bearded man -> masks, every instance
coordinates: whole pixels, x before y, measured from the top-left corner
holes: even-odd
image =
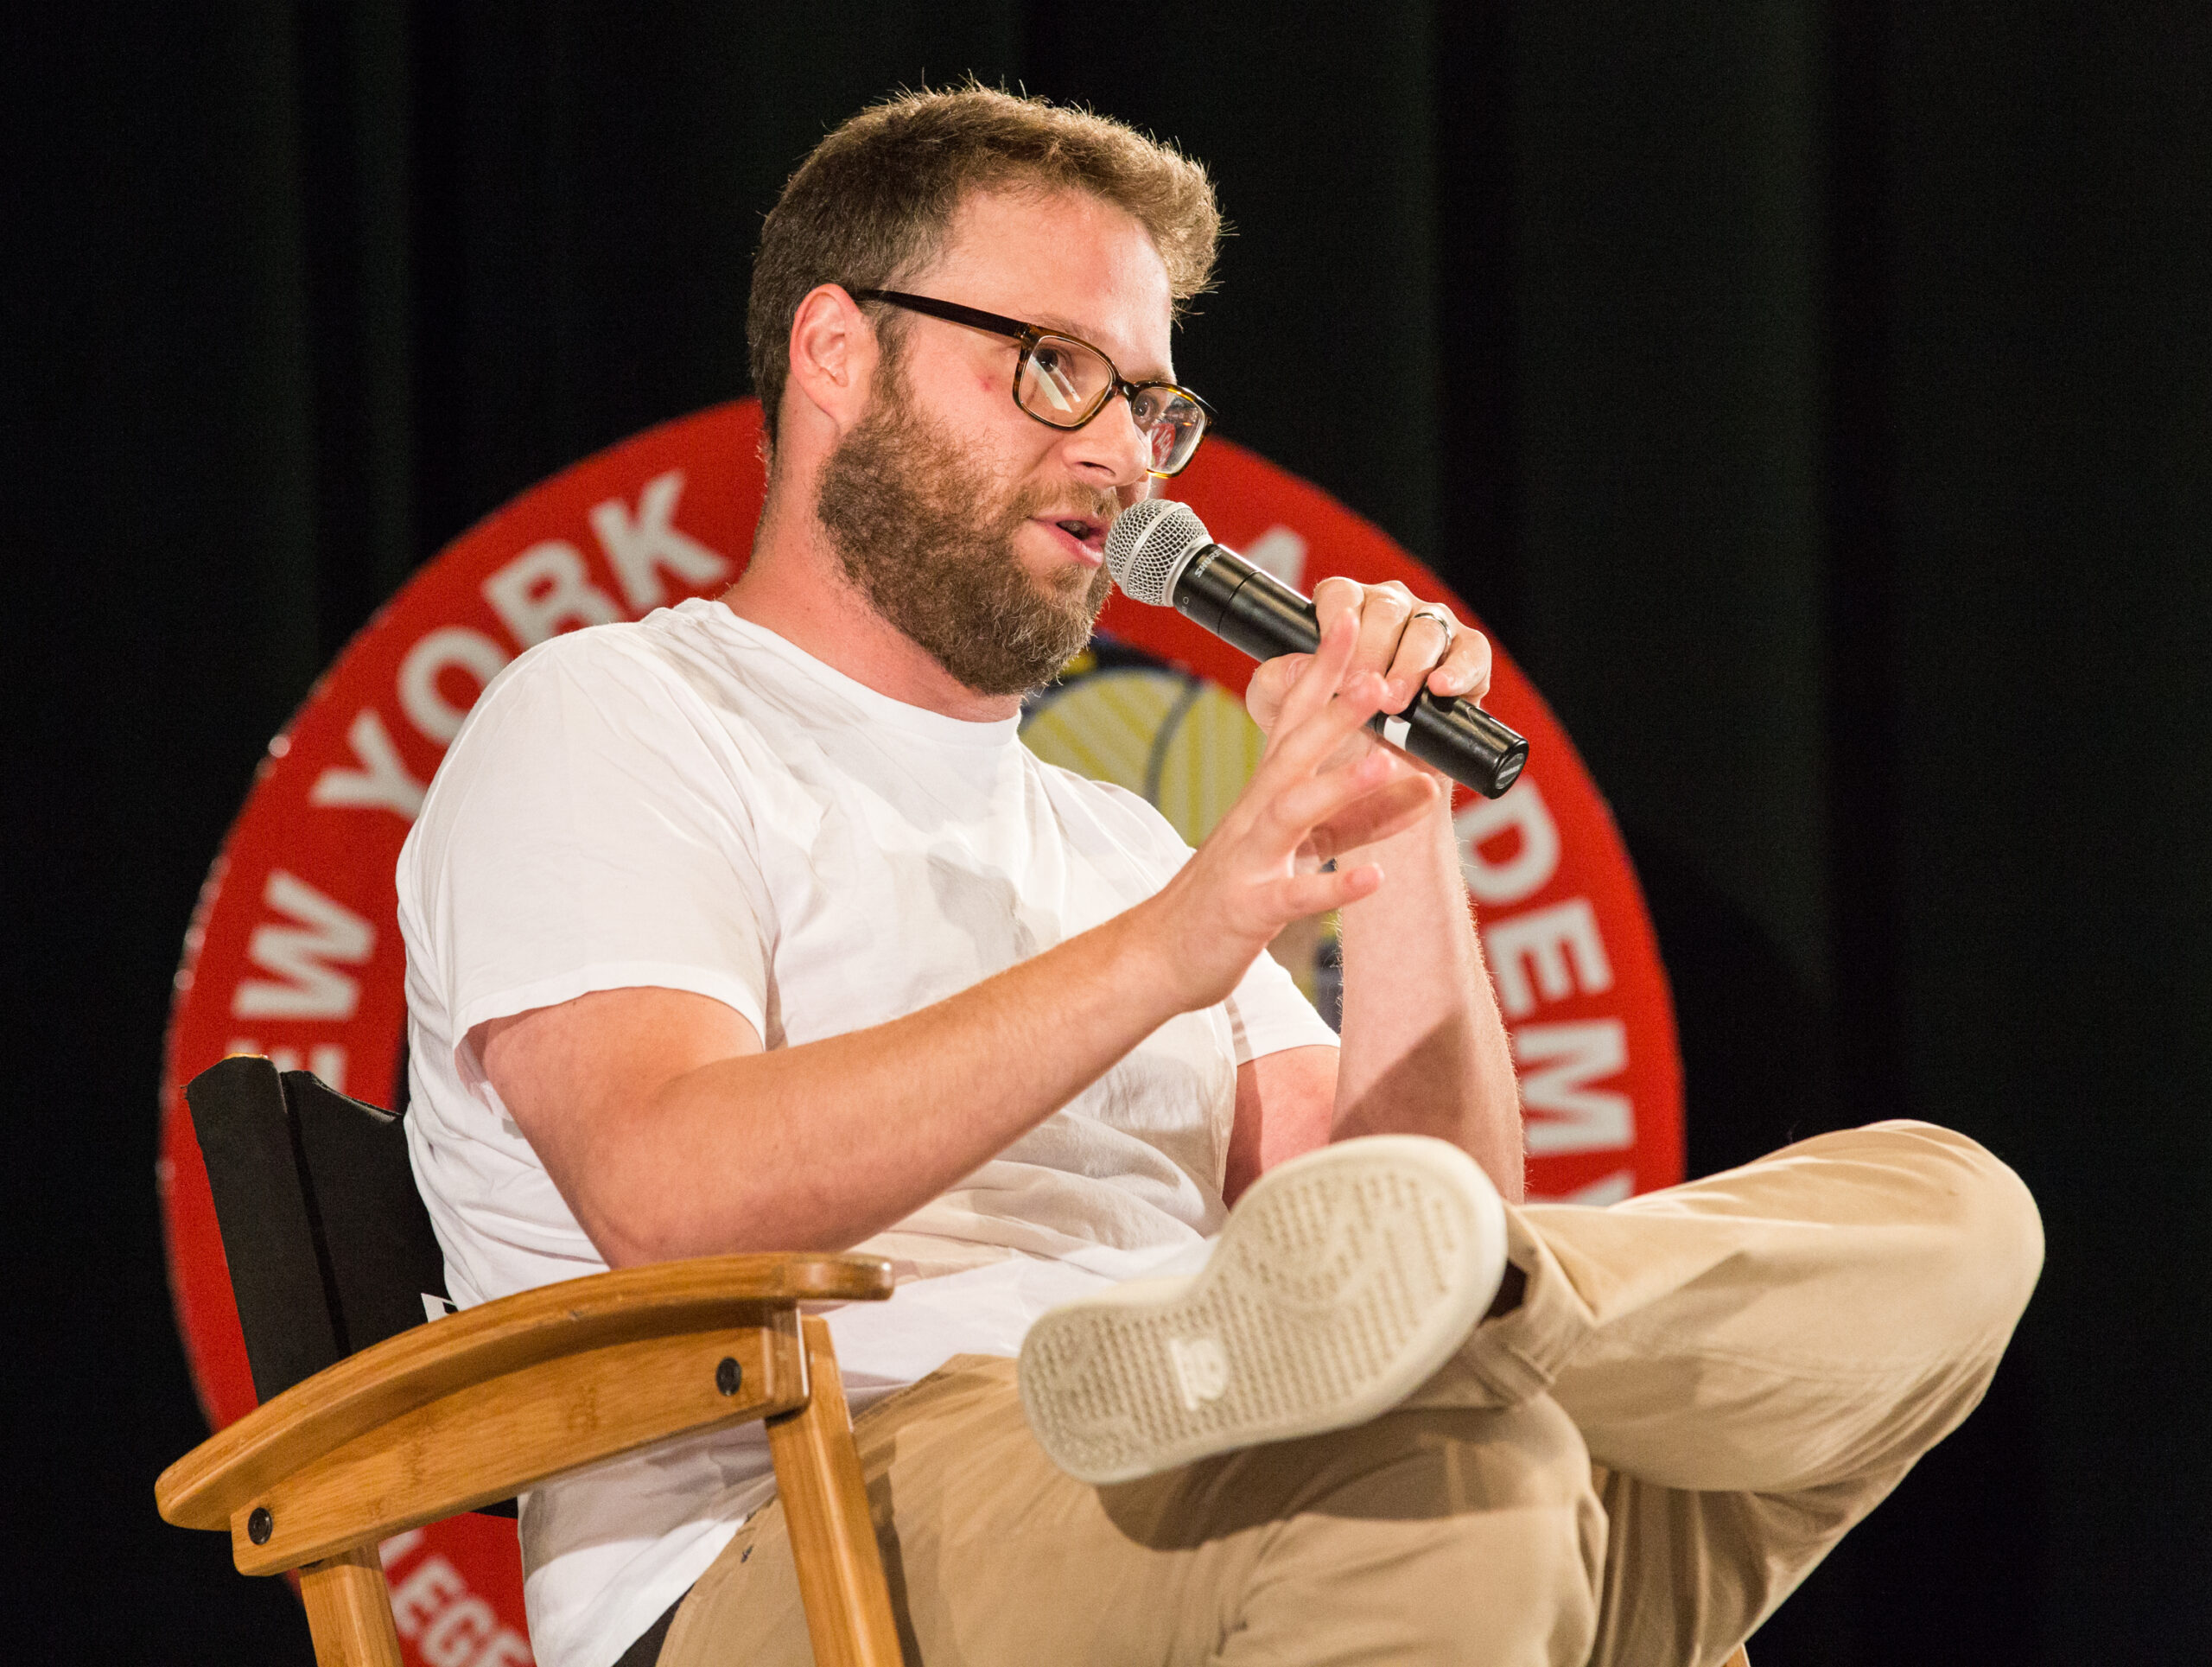
[[[1016,739],[1020,702],[1082,645],[1106,593],[1100,556],[1109,520],[1189,461],[1207,408],[1173,380],[1171,325],[1208,280],[1220,226],[1203,171],[1173,150],[1101,118],[976,88],[905,96],[848,122],[800,168],[766,226],[751,304],[752,358],[771,446],[766,502],[747,572],[729,594],[543,644],[486,689],[432,786],[399,866],[412,1047],[410,1148],[461,1303],[616,1265],[714,1252],[865,1249],[893,1259],[898,1295],[832,1317],[911,1655],[950,1662],[1717,1662],[1980,1397],[2031,1287],[2042,1246],[2034,1209],[2012,1173],[1967,1140],[1915,1124],[1823,1136],[1755,1166],[1606,1211],[1521,1206],[1521,1126],[1509,1047],[1471,923],[1440,781],[1362,727],[1418,690],[1480,697],[1488,645],[1396,587],[1320,584],[1321,649],[1260,667],[1249,702],[1268,745],[1247,792],[1194,854],[1137,798],[1039,764]],[[552,1667],[808,1660],[790,1553],[758,1428],[677,1441],[533,1492],[520,1520],[535,1651]],[[1340,909],[1346,985],[1339,1040],[1263,951],[1287,923]],[[1298,1330],[1319,1314],[1336,1334],[1382,1339],[1337,1378],[1298,1367]],[[1166,1412],[1141,1430],[1114,1410],[1166,1384]],[[1258,1324],[1174,1340],[1230,1308]],[[1014,1366],[1027,1340],[1028,1420]]]

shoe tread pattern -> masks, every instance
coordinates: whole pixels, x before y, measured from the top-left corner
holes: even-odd
[[[1377,1161],[1321,1165],[1272,1178],[1242,1204],[1209,1263],[1180,1296],[1160,1304],[1078,1304],[1041,1318],[1024,1349],[1024,1390],[1033,1426],[1062,1468],[1088,1481],[1125,1480],[1220,1450],[1359,1422],[1385,1409],[1433,1370],[1457,1339],[1434,1338],[1439,1309],[1465,1291],[1476,1227],[1464,1195],[1425,1171]],[[1176,1366],[1175,1346],[1197,1339],[1212,1339],[1227,1369],[1217,1397],[1192,1403]]]

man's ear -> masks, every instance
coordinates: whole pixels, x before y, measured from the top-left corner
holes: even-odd
[[[856,302],[838,284],[823,284],[806,294],[796,310],[790,336],[788,385],[797,395],[802,421],[810,406],[841,436],[860,422],[868,402],[880,354],[874,331]]]

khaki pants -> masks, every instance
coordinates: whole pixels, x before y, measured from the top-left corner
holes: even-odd
[[[1744,1168],[1605,1209],[1534,1205],[1513,1211],[1509,1255],[1528,1277],[1521,1306],[1478,1327],[1458,1356],[1401,1408],[1361,1428],[1233,1453],[1133,1484],[1093,1489],[1058,1473],[1027,1434],[1009,1360],[964,1356],[864,1416],[856,1432],[908,1662],[930,1664],[1528,1664],[1702,1667],[1720,1661],[1980,1399],[2031,1292],[2043,1255],[2037,1213],[2017,1176],[1968,1139],[1927,1125],[1895,1123],[1817,1137]],[[772,1505],[749,1523],[681,1606],[660,1659],[670,1667],[798,1667],[811,1660],[780,1509]]]

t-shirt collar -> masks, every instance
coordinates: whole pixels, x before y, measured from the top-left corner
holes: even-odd
[[[870,721],[886,724],[937,744],[979,750],[995,750],[1016,742],[1020,721],[1019,715],[1001,720],[969,721],[901,702],[860,683],[757,622],[741,617],[717,601],[695,597],[677,605],[677,611],[711,610],[709,620],[715,629],[729,634],[748,649],[771,653],[785,665],[860,709]]]

